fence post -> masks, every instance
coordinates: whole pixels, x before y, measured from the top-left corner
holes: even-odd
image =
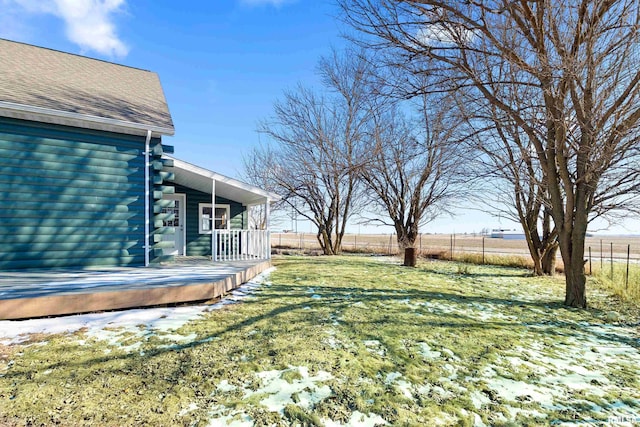
[[[627,257],[626,270],[625,285],[625,289],[628,289],[629,275],[629,270],[630,252],[630,244],[628,244]]]
[[[603,243],[601,238],[600,241],[600,254],[601,268],[601,272],[603,269]]]
[[[610,261],[611,279],[613,282],[613,242],[610,242]]]
[[[485,262],[485,238],[483,235],[482,240],[482,263],[484,266]]]
[[[592,275],[592,265],[591,246],[589,246],[589,275]]]
[[[357,234],[354,234],[354,252],[357,252]]]
[[[451,234],[450,237],[450,261],[454,260],[453,259],[453,234]]]
[[[389,241],[388,250],[388,254],[391,255],[392,238],[392,236],[394,235],[390,234]]]
[[[419,236],[419,245],[420,253],[422,253],[422,233],[420,233]]]

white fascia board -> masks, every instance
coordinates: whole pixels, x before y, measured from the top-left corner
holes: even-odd
[[[0,101],[0,116],[27,120],[48,123],[123,133],[138,135],[145,135],[149,129],[154,135],[174,135],[174,129],[151,125],[140,124],[117,119],[113,119],[46,108],[13,103],[4,101]]]
[[[174,160],[174,166],[187,171],[215,180],[255,194],[267,199],[272,203],[281,200],[281,196],[271,192],[264,190],[260,188],[209,170],[176,158],[166,154],[162,156]]]

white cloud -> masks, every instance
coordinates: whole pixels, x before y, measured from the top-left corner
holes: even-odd
[[[126,0],[2,0],[3,4],[12,3],[21,7],[24,12],[31,13],[51,14],[63,20],[65,24],[65,33],[69,40],[81,47],[82,51],[93,51],[112,57],[122,57],[128,55],[129,47],[118,37],[112,15],[121,12]]]
[[[465,44],[471,43],[476,37],[475,33],[460,26],[458,27],[452,25],[434,24],[429,24],[419,30],[418,30],[416,38],[421,43],[425,45],[435,45],[439,44],[448,45],[452,45],[460,43]]]

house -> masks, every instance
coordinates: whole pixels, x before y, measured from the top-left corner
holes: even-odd
[[[279,196],[172,157],[173,147],[162,144],[162,136],[174,135],[174,127],[158,75],[153,72],[7,40],[0,39],[0,199],[3,205],[0,211],[0,270],[98,266],[145,266],[170,259],[176,255],[205,255],[217,259],[269,258],[267,231],[248,231],[247,208],[253,204],[268,205]]]

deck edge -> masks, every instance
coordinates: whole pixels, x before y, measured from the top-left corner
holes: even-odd
[[[272,266],[271,261],[265,261],[258,264],[247,267],[240,271],[230,274],[219,280],[210,282],[167,287],[157,287],[142,289],[85,293],[0,300],[0,320],[12,320],[51,316],[56,316],[100,311],[124,309],[194,301],[202,301],[220,297],[247,282]]]

